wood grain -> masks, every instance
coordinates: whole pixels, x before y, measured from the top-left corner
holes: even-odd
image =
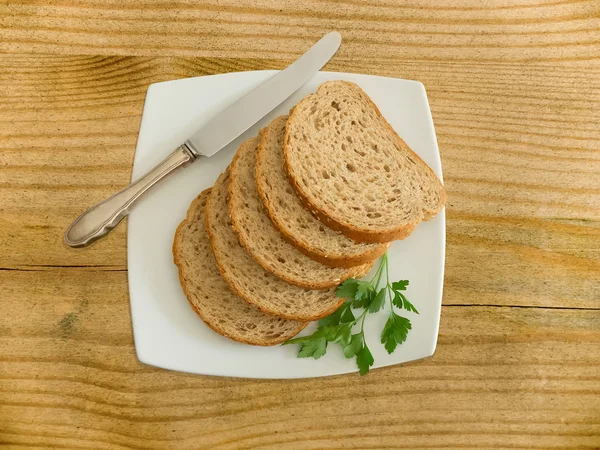
[[[600,58],[600,4],[592,0],[462,0],[450,1],[332,0],[236,2],[232,0],[173,1],[9,0],[0,4],[0,177],[0,444],[9,448],[94,448],[117,449],[253,448],[300,449],[343,448],[510,448],[567,449],[600,447]],[[152,82],[216,73],[284,67],[322,34],[332,28],[342,32],[345,44],[326,69],[416,79],[426,86],[436,127],[448,192],[446,273],[440,337],[435,357],[417,363],[373,371],[367,378],[350,375],[317,380],[269,381],[200,377],[154,369],[137,363],[131,332],[127,287],[125,227],[121,226],[106,239],[87,249],[74,251],[62,245],[62,231],[79,212],[128,183],[146,89]]]
[[[600,5],[594,0],[500,0],[423,2],[418,0],[398,2],[387,0],[304,0],[252,0],[244,2],[224,0],[137,1],[123,4],[120,0],[99,1],[95,0],[57,1],[38,0],[10,1],[0,7],[3,29],[0,35],[0,51],[73,54],[212,56],[240,58],[255,57],[292,57],[329,30],[336,29],[343,33],[345,43],[339,55],[340,60],[380,57],[405,60],[516,61],[572,61],[595,58],[600,48],[598,36]]]
[[[36,445],[74,448],[300,448],[304,449],[335,448],[591,448],[599,443],[600,373],[600,314],[594,310],[564,310],[535,308],[444,306],[438,350],[434,358],[413,364],[376,370],[367,377],[341,376],[318,380],[268,381],[199,377],[148,368],[136,362],[130,333],[125,272],[65,269],[56,271],[0,272],[0,280],[5,296],[0,305],[0,316],[14,318],[0,330],[0,442],[22,447]],[[27,304],[31,306],[27,314],[13,314]]]
[[[586,82],[574,87],[571,78],[580,76],[580,69],[564,65],[541,65],[523,71],[513,64],[418,63],[373,68],[361,63],[333,62],[327,68],[420,79],[427,88],[439,139],[449,197],[448,250],[445,303],[546,306],[598,307],[600,292],[600,176],[598,113],[596,106],[600,97],[600,67],[586,70]],[[0,131],[0,200],[4,206],[0,215],[0,241],[6,250],[2,256],[2,267],[15,268],[31,265],[70,266],[75,265],[125,268],[125,233],[122,225],[109,238],[88,249],[73,252],[62,244],[61,236],[68,223],[84,209],[128,183],[145,90],[152,82],[201,74],[284,66],[275,60],[229,60],[166,58],[0,56],[0,100],[4,125]],[[549,102],[548,85],[552,96],[561,102]]]

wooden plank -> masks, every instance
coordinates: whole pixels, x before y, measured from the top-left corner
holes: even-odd
[[[446,185],[449,193],[445,304],[490,304],[587,307],[597,307],[600,296],[600,134],[596,104],[600,101],[600,66],[584,68],[567,64],[518,66],[510,64],[408,62],[374,67],[365,63],[334,60],[327,69],[420,79],[427,88],[441,149]],[[0,268],[41,268],[55,266],[87,266],[125,269],[125,226],[120,226],[109,238],[83,250],[70,250],[61,242],[64,229],[82,210],[128,184],[145,91],[150,82],[229,71],[285,67],[286,61],[232,59],[0,55],[0,247]]]
[[[600,313],[596,310],[572,310],[506,307],[444,306],[438,348],[433,358],[408,365],[379,369],[362,378],[356,374],[312,380],[264,381],[195,376],[151,368],[136,362],[130,328],[125,273],[118,271],[92,271],[88,269],[67,269],[51,271],[0,271],[0,399],[0,443],[16,448],[26,447],[183,449],[190,448],[271,448],[294,449],[350,448],[593,448],[600,444]]]
[[[183,56],[211,56],[239,58],[270,58],[274,56],[288,58],[301,52],[325,32],[335,29],[343,33],[344,43],[339,58],[351,61],[356,59],[454,61],[573,61],[596,58],[600,49],[598,4],[593,0],[558,1],[503,0],[461,1],[404,1],[376,0],[365,2],[350,0],[304,0],[253,0],[241,3],[235,0],[206,0],[199,2],[190,0],[133,2],[86,0],[52,1],[42,0],[9,1],[0,6],[0,52],[110,55]]]
[[[140,2],[81,0],[11,0],[0,4],[0,443],[8,448],[184,449],[189,448],[243,449],[400,448],[555,449],[600,448],[600,157],[599,103],[600,99],[600,8],[595,0],[444,0],[438,1],[274,0],[151,0]],[[403,366],[380,369],[363,378],[351,375],[314,380],[264,381],[194,376],[146,367],[135,360],[127,290],[125,227],[90,248],[76,251],[62,245],[62,231],[80,211],[128,183],[145,92],[152,82],[216,73],[284,67],[324,33],[334,29],[341,31],[345,43],[327,69],[422,80],[427,90],[438,137],[449,196],[444,303],[438,348],[434,358]]]

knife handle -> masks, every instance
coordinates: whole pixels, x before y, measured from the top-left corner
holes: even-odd
[[[64,237],[66,244],[72,247],[83,247],[106,235],[119,224],[121,220],[129,214],[130,209],[139,198],[152,187],[170,174],[194,161],[197,157],[184,143],[158,165],[138,180],[112,196],[90,208],[77,218],[66,230]]]

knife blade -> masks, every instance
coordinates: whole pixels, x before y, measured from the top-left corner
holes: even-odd
[[[341,42],[341,35],[336,32],[329,32],[298,59],[284,70],[275,75],[209,121],[184,142],[196,154],[204,156],[211,156],[245,131],[289,97],[303,85],[328,62],[336,52]]]
[[[341,35],[336,32],[330,32],[324,36],[305,53],[288,67],[275,75],[201,126],[172,153],[158,165],[138,180],[112,196],[90,208],[78,217],[67,229],[64,236],[65,243],[72,247],[84,247],[106,235],[119,224],[122,219],[127,216],[137,200],[150,189],[166,177],[202,157],[212,156],[261,119],[295,92],[326,64],[336,52],[341,43]]]

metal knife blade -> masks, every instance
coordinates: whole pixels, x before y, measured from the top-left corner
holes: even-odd
[[[331,59],[341,44],[341,35],[336,32],[330,32],[323,37],[298,59],[284,70],[275,75],[267,81],[256,88],[210,120],[185,141],[185,145],[197,155],[211,156],[220,150],[266,115],[290,96],[303,85]]]
[[[65,243],[72,247],[83,247],[106,235],[119,224],[122,219],[127,216],[137,200],[151,188],[169,175],[193,162],[201,156],[211,156],[221,149],[253,125],[296,91],[324,66],[336,52],[341,42],[341,35],[335,31],[327,34],[291,65],[256,88],[206,123],[164,160],[141,178],[109,198],[95,205],[79,216],[67,229],[64,236]]]

